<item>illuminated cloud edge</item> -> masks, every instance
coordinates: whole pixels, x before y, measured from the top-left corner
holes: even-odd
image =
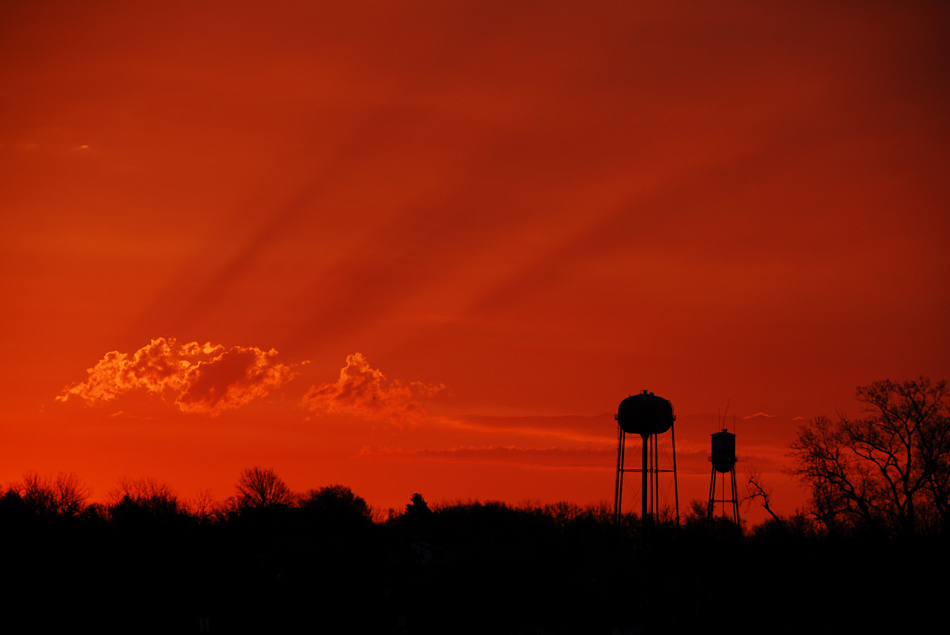
[[[141,390],[156,394],[175,394],[175,403],[184,413],[200,413],[216,416],[224,410],[240,407],[290,381],[296,374],[292,365],[278,363],[275,359],[278,353],[275,349],[265,350],[255,347],[234,346],[227,348],[219,344],[180,343],[173,337],[159,337],[130,355],[116,351],[108,352],[88,373],[88,380],[68,385],[56,399],[64,402],[73,396],[90,403],[111,401],[130,391]]]
[[[444,384],[428,384],[416,381],[406,383],[396,379],[389,381],[380,370],[371,368],[365,357],[358,352],[348,356],[337,381],[312,386],[303,397],[303,404],[317,413],[347,414],[366,419],[381,419],[396,423],[417,423],[425,419],[426,411],[422,402],[447,389]]]

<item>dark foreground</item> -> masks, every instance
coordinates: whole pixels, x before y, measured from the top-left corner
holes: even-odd
[[[27,620],[22,632],[73,631],[88,625],[96,632],[171,633],[604,633],[842,633],[913,629],[941,611],[947,592],[948,541],[940,536],[900,541],[869,536],[823,537],[799,525],[771,523],[746,536],[731,524],[698,520],[643,528],[635,517],[615,525],[604,510],[582,510],[568,505],[536,509],[514,509],[501,504],[468,503],[437,509],[414,509],[380,524],[365,515],[342,509],[249,509],[203,520],[182,513],[158,514],[134,509],[123,515],[43,518],[13,509],[0,509],[0,535],[4,543],[0,564],[5,590],[0,601],[8,626]]]

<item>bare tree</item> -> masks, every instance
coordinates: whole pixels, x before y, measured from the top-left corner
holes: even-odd
[[[31,510],[38,515],[50,517],[69,517],[78,516],[85,506],[85,502],[90,494],[89,490],[74,473],[60,473],[54,478],[40,475],[36,472],[28,472],[24,476],[22,481],[11,486],[11,490],[17,491],[22,498],[27,508]]]
[[[782,522],[782,519],[771,509],[770,502],[772,494],[772,486],[764,485],[757,469],[753,467],[749,475],[747,486],[747,494],[744,500],[750,502],[761,497],[763,507],[768,514],[777,522]]]
[[[236,498],[238,506],[242,508],[268,508],[291,505],[294,501],[294,497],[287,485],[276,474],[272,469],[265,469],[258,467],[243,469],[236,486]]]
[[[197,496],[189,501],[186,506],[190,513],[201,522],[212,522],[218,514],[223,511],[221,503],[215,500],[211,490],[205,488],[198,492]]]
[[[110,508],[114,510],[119,510],[121,506],[128,507],[132,506],[154,517],[171,517],[179,514],[184,510],[175,491],[167,482],[152,477],[134,478],[124,477],[119,479],[117,488],[110,492],[109,497],[111,503]]]
[[[867,416],[852,420],[840,414],[837,424],[822,416],[802,427],[790,448],[797,465],[789,471],[811,487],[812,514],[828,529],[865,527],[911,537],[923,530],[936,530],[950,528],[950,411],[946,381],[934,383],[925,378],[901,383],[882,381],[858,388],[857,395]]]

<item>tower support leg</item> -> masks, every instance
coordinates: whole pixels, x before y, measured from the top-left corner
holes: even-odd
[[[618,427],[618,459],[615,489],[614,521],[619,522],[621,513],[622,503],[622,494],[624,467],[625,433],[622,429]]]
[[[649,436],[645,435],[641,435],[642,445],[642,506],[641,521],[645,522],[648,517],[649,472],[649,453],[648,448],[649,440]]]
[[[675,505],[676,521],[678,525],[680,522],[680,518],[678,500],[678,486],[677,475],[676,460],[675,437],[675,424],[671,426],[671,433],[673,460],[674,495],[675,501]]]
[[[734,521],[738,526],[740,521],[739,514],[739,509],[736,479],[735,468],[731,469],[732,501]]]

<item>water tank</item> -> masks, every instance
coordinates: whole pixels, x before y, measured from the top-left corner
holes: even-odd
[[[736,462],[736,458],[735,449],[736,445],[735,440],[736,435],[730,433],[725,429],[721,430],[723,431],[712,434],[712,453],[711,460],[713,464],[713,468],[720,473],[730,472],[733,468]]]
[[[645,436],[664,433],[671,428],[675,419],[671,402],[645,390],[640,394],[634,395],[625,399],[620,403],[616,417],[619,425],[625,432]]]

